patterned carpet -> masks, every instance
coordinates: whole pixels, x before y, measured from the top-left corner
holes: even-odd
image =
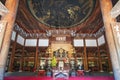
[[[32,76],[7,76],[9,77],[5,77],[4,80],[53,80],[53,78],[51,77],[46,77]],[[114,77],[112,76],[82,76],[78,77],[69,77],[69,80],[114,80]],[[63,78],[59,79],[61,78],[55,80],[65,80]]]

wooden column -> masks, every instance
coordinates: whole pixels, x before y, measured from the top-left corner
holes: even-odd
[[[88,71],[88,59],[86,51],[86,46],[85,37],[84,39],[84,70],[87,71]]]
[[[22,48],[22,52],[20,62],[20,66],[19,71],[22,72],[23,70],[24,57],[25,44],[26,40],[25,38],[24,43],[24,44]]]
[[[99,61],[100,71],[101,73],[103,70],[101,61],[101,57],[100,50],[98,43],[98,40],[96,39],[97,46],[98,52]]]
[[[38,64],[37,66],[38,62],[38,50],[39,46],[38,48],[39,40],[39,38],[37,38],[37,42],[36,51],[35,58],[35,62],[34,69],[37,69]]]
[[[11,72],[13,71],[13,66],[15,54],[16,45],[17,41],[18,33],[16,33],[15,40],[12,45],[12,52],[10,58],[9,67],[8,71]]]
[[[112,4],[111,0],[99,0],[100,2],[101,9],[103,18],[104,25],[106,34],[106,37],[108,44],[110,52],[111,59],[114,73],[114,76],[115,80],[120,80],[120,75],[119,77],[120,73],[120,66],[118,54],[120,53],[117,53],[117,49],[116,48],[114,39],[113,35],[115,35],[111,32],[113,32],[110,24],[115,21],[111,18],[110,13],[110,12],[112,8]]]
[[[110,53],[108,48],[108,44],[105,36],[105,32],[104,35],[104,36],[106,48],[108,59],[108,61],[109,69],[108,69],[111,73],[112,71],[112,66],[110,57]]]
[[[4,72],[6,64],[6,62],[8,54],[9,47],[11,39],[11,36],[14,24],[16,16],[18,6],[19,0],[6,0],[5,7],[6,5],[6,7],[9,11],[10,12],[3,17],[2,16],[2,20],[8,21],[7,22],[7,24],[4,38],[1,51],[0,54],[0,80],[3,80],[4,78]]]

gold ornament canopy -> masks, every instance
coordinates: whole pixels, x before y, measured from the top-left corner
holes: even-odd
[[[30,11],[33,16],[40,22],[50,27],[59,28],[69,28],[80,24],[86,20],[91,14],[93,10],[95,7],[96,0],[27,0],[27,4]]]

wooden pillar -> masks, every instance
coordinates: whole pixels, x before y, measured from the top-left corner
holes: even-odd
[[[38,63],[38,50],[39,46],[38,48],[39,40],[39,38],[37,38],[37,42],[36,51],[35,58],[35,62],[34,69],[37,69]]]
[[[111,73],[112,71],[112,66],[110,57],[110,53],[108,48],[108,44],[105,36],[105,32],[104,35],[104,36],[106,48],[108,59],[108,61],[109,69],[108,69]]]
[[[100,68],[100,72],[104,71],[103,70],[102,66],[101,59],[100,49],[98,44],[98,40],[96,39],[97,46],[98,52],[99,64]]]
[[[115,80],[120,80],[120,75],[119,77],[120,73],[120,66],[118,54],[120,53],[117,53],[117,49],[116,48],[114,39],[113,35],[115,35],[111,32],[113,32],[110,24],[115,21],[111,18],[110,13],[110,12],[112,8],[112,4],[111,0],[99,0],[100,2],[101,9],[103,18],[104,25],[106,34],[106,37],[108,44],[110,52],[111,59],[114,73],[114,76]]]
[[[85,37],[84,39],[84,70],[87,71],[88,71],[88,59],[86,51],[86,46]]]
[[[18,33],[16,33],[15,40],[12,45],[12,52],[10,58],[9,67],[8,71],[11,72],[13,71],[13,66],[15,54],[16,45],[17,41]]]
[[[24,43],[24,44],[22,48],[22,52],[20,62],[20,66],[19,71],[22,72],[23,70],[24,57],[25,44],[26,40],[25,38]]]
[[[14,24],[16,16],[18,6],[19,0],[6,0],[5,7],[6,5],[6,7],[9,11],[10,12],[3,17],[2,16],[2,20],[7,21],[7,24],[4,38],[1,51],[0,54],[0,80],[3,80],[4,78],[4,74],[6,63],[7,58],[8,54],[9,47],[11,39],[11,36]]]

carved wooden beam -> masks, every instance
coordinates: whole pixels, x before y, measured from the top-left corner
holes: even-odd
[[[120,0],[119,0],[112,9],[110,13],[113,18],[116,18],[120,13]]]

